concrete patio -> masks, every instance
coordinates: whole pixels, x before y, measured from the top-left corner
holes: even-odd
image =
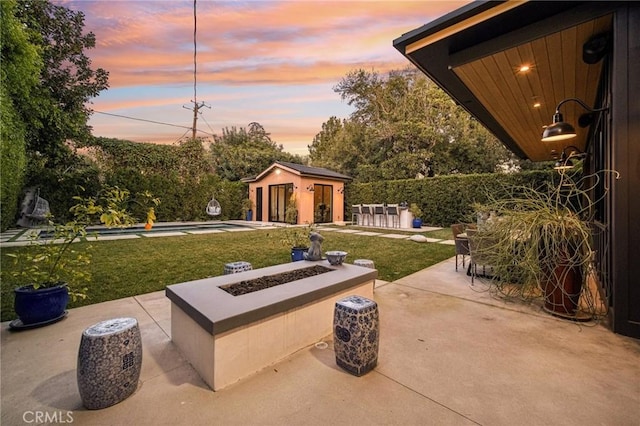
[[[219,392],[212,392],[180,355],[170,339],[170,303],[162,291],[71,310],[67,319],[44,328],[18,332],[8,331],[8,323],[1,323],[1,425],[36,423],[38,417],[85,425],[264,424],[269,425],[292,424],[318,425],[343,424],[443,425],[458,424],[503,425],[637,425],[640,418],[640,342],[611,332],[602,325],[572,323],[549,316],[535,307],[510,304],[491,298],[480,283],[472,288],[464,271],[455,272],[453,258],[392,283],[378,285],[374,294],[380,310],[381,324],[379,363],[374,371],[358,379],[336,367],[331,335],[326,337],[327,349],[311,346],[262,371]],[[96,411],[84,410],[77,388],[76,373],[77,353],[83,329],[100,321],[121,316],[138,318],[143,339],[143,364],[139,388],[130,398],[112,407]]]

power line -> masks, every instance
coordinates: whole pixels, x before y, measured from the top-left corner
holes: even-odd
[[[116,117],[145,122],[176,127],[180,128],[191,129],[191,127],[168,123],[145,119],[137,118],[118,114],[110,113],[94,110],[93,111],[93,112],[105,115],[114,116]]]
[[[192,130],[192,127],[179,125],[175,124],[156,121],[152,120],[144,119],[133,117],[117,114],[104,112],[96,110],[93,110],[93,112],[100,114],[111,116],[128,119],[138,121],[145,122],[162,125],[169,126],[186,129],[188,130]],[[213,133],[209,133],[201,130],[196,131],[213,136]]]
[[[202,118],[205,122],[213,134],[214,131],[211,126],[206,119],[207,118],[203,115],[205,114],[200,113],[202,116]]]
[[[197,0],[193,0],[193,17],[194,21],[193,40],[194,53],[193,54],[193,63],[194,67],[193,74],[193,100],[191,101],[193,104],[193,108],[188,107],[183,105],[182,107],[193,111],[193,122],[192,127],[183,126],[174,124],[132,117],[116,114],[103,112],[94,110],[96,113],[145,122],[192,130],[192,138],[196,139],[196,134],[198,131],[207,135],[214,136],[213,130],[205,118],[205,122],[212,132],[211,133],[197,129],[197,118],[201,108],[212,108],[204,102],[198,103],[197,98]]]
[[[174,143],[175,144],[180,142],[184,137],[191,129],[187,129]]]

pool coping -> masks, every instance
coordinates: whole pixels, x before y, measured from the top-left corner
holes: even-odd
[[[172,222],[156,222],[154,231],[146,231],[142,222],[129,227],[127,233],[117,234],[117,228],[108,228],[103,225],[94,225],[87,227],[87,236],[77,240],[78,242],[87,241],[91,242],[98,241],[107,241],[156,237],[198,235],[216,233],[250,231],[262,229],[271,229],[275,227],[259,222],[250,222],[238,220],[227,220],[223,221]],[[51,228],[43,225],[43,227],[10,229],[0,234],[0,247],[12,247],[28,245],[31,241],[28,235],[35,232],[39,233]],[[101,235],[91,234],[102,229],[113,229],[112,233]],[[192,226],[193,229],[176,230],[170,228],[179,226]],[[40,241],[50,241],[48,238]],[[225,229],[224,225],[230,226]],[[216,227],[212,225],[221,225]],[[195,228],[199,226],[204,228]]]

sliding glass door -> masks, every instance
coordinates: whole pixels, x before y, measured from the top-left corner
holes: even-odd
[[[286,214],[286,207],[290,197],[293,192],[293,184],[291,183],[285,184],[273,185],[269,186],[269,221],[274,222],[285,222]]]
[[[333,221],[332,216],[332,203],[333,185],[315,184],[314,187],[314,223],[329,223]]]

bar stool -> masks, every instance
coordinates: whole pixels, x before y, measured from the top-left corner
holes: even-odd
[[[384,220],[385,224],[385,227],[387,227],[387,219],[386,210],[384,205],[380,204],[381,205],[374,205],[373,208],[374,212],[374,217],[373,221],[375,227],[375,222],[376,218],[379,218],[379,226],[382,227],[382,223]]]
[[[362,220],[362,218],[361,205],[352,205],[352,223],[355,222],[358,226]],[[355,217],[355,221],[354,220]]]
[[[373,213],[372,209],[370,205],[364,205],[364,203],[361,207],[362,223],[363,226],[364,224],[364,219],[368,220],[367,221],[367,226],[369,226],[371,222],[370,222],[373,217]]]
[[[393,227],[395,228],[397,223],[397,227],[400,228],[400,220],[399,215],[398,204],[389,204],[386,209],[387,221],[387,227],[389,222],[389,218],[391,218],[391,222]]]

